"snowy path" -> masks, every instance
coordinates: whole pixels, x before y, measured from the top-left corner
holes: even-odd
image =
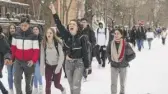
[[[168,45],[165,46],[161,45],[161,40],[155,39],[152,46],[153,46],[151,50],[148,50],[147,43],[145,43],[145,48],[141,51],[143,52],[137,52],[139,51],[135,50],[137,54],[136,59],[131,62],[130,65],[131,66],[128,70],[126,93],[127,94],[149,94],[147,93],[154,94],[168,94],[168,88],[167,90],[168,84],[168,69],[166,69],[168,66],[168,61],[167,57],[168,51]],[[80,94],[111,94],[110,91],[110,83],[111,85],[110,76],[110,65],[108,64],[105,69],[99,69],[96,61],[94,61],[93,64],[93,74],[89,76],[88,81],[86,82],[82,82],[82,93]],[[62,81],[62,85],[66,88],[67,92],[67,94],[71,94],[69,92],[69,88],[68,83],[66,79],[62,78],[61,83]],[[4,77],[2,80],[6,87],[8,87],[7,80],[7,74],[5,70],[4,71]],[[59,90],[55,89],[53,85],[52,87],[52,94],[61,94]],[[23,79],[23,90],[25,84]]]

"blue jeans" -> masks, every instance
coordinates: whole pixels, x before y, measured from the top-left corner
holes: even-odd
[[[37,88],[38,86],[38,81],[40,86],[41,84],[42,86],[42,77],[40,73],[40,66],[39,61],[38,61],[35,66],[35,70],[33,82],[34,82],[34,87]]]
[[[8,79],[9,89],[13,89],[13,76],[14,70],[13,65],[7,65],[8,75]]]
[[[143,44],[143,40],[142,39],[138,39],[137,42],[138,49],[140,52]]]

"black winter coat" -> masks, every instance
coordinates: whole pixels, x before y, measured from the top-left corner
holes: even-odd
[[[83,34],[88,36],[89,40],[90,44],[91,43],[93,49],[96,44],[96,40],[95,33],[89,26],[83,30],[82,33]]]
[[[65,28],[62,24],[57,14],[54,14],[53,16],[58,29],[60,34],[60,36],[64,41],[65,46],[64,48],[66,56],[67,54],[70,58],[75,59],[83,59],[85,69],[86,68],[90,67],[89,66],[89,60],[88,55],[87,44],[88,40],[87,42],[88,38],[87,40],[86,37],[81,37],[82,35],[79,31],[78,34],[74,36],[73,37],[67,29],[65,29]]]
[[[11,58],[10,51],[10,47],[8,41],[5,37],[6,36],[4,36],[0,34],[0,71],[3,67],[4,63],[4,57],[6,59],[10,59]]]
[[[143,39],[146,39],[145,30],[143,27],[141,27],[139,27],[136,33],[136,39],[141,39],[139,40]],[[140,29],[140,28],[141,28],[141,32]]]

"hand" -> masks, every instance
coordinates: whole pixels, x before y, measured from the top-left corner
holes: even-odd
[[[30,62],[29,60],[27,66],[30,67],[32,67],[34,63],[33,62],[31,59]]]
[[[52,14],[56,14],[56,10],[53,3],[51,2],[49,6],[49,8],[52,12]]]
[[[12,65],[13,64],[12,60],[6,59],[4,61],[5,66],[6,65]]]
[[[67,54],[66,59],[67,60],[72,60]]]
[[[85,69],[85,75],[89,75],[88,74],[89,69],[87,69],[89,68]]]
[[[106,46],[103,46],[103,50],[106,50]]]
[[[59,67],[57,67],[55,71],[55,75],[56,74],[60,73],[61,68]]]

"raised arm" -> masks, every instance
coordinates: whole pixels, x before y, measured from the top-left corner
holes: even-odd
[[[60,19],[59,18],[59,17],[56,12],[55,8],[53,4],[50,4],[49,8],[50,8],[53,15],[54,20],[57,27],[59,31],[60,35],[60,38],[61,36],[64,40],[68,40],[67,39],[69,35],[69,32],[67,30],[62,24]]]

